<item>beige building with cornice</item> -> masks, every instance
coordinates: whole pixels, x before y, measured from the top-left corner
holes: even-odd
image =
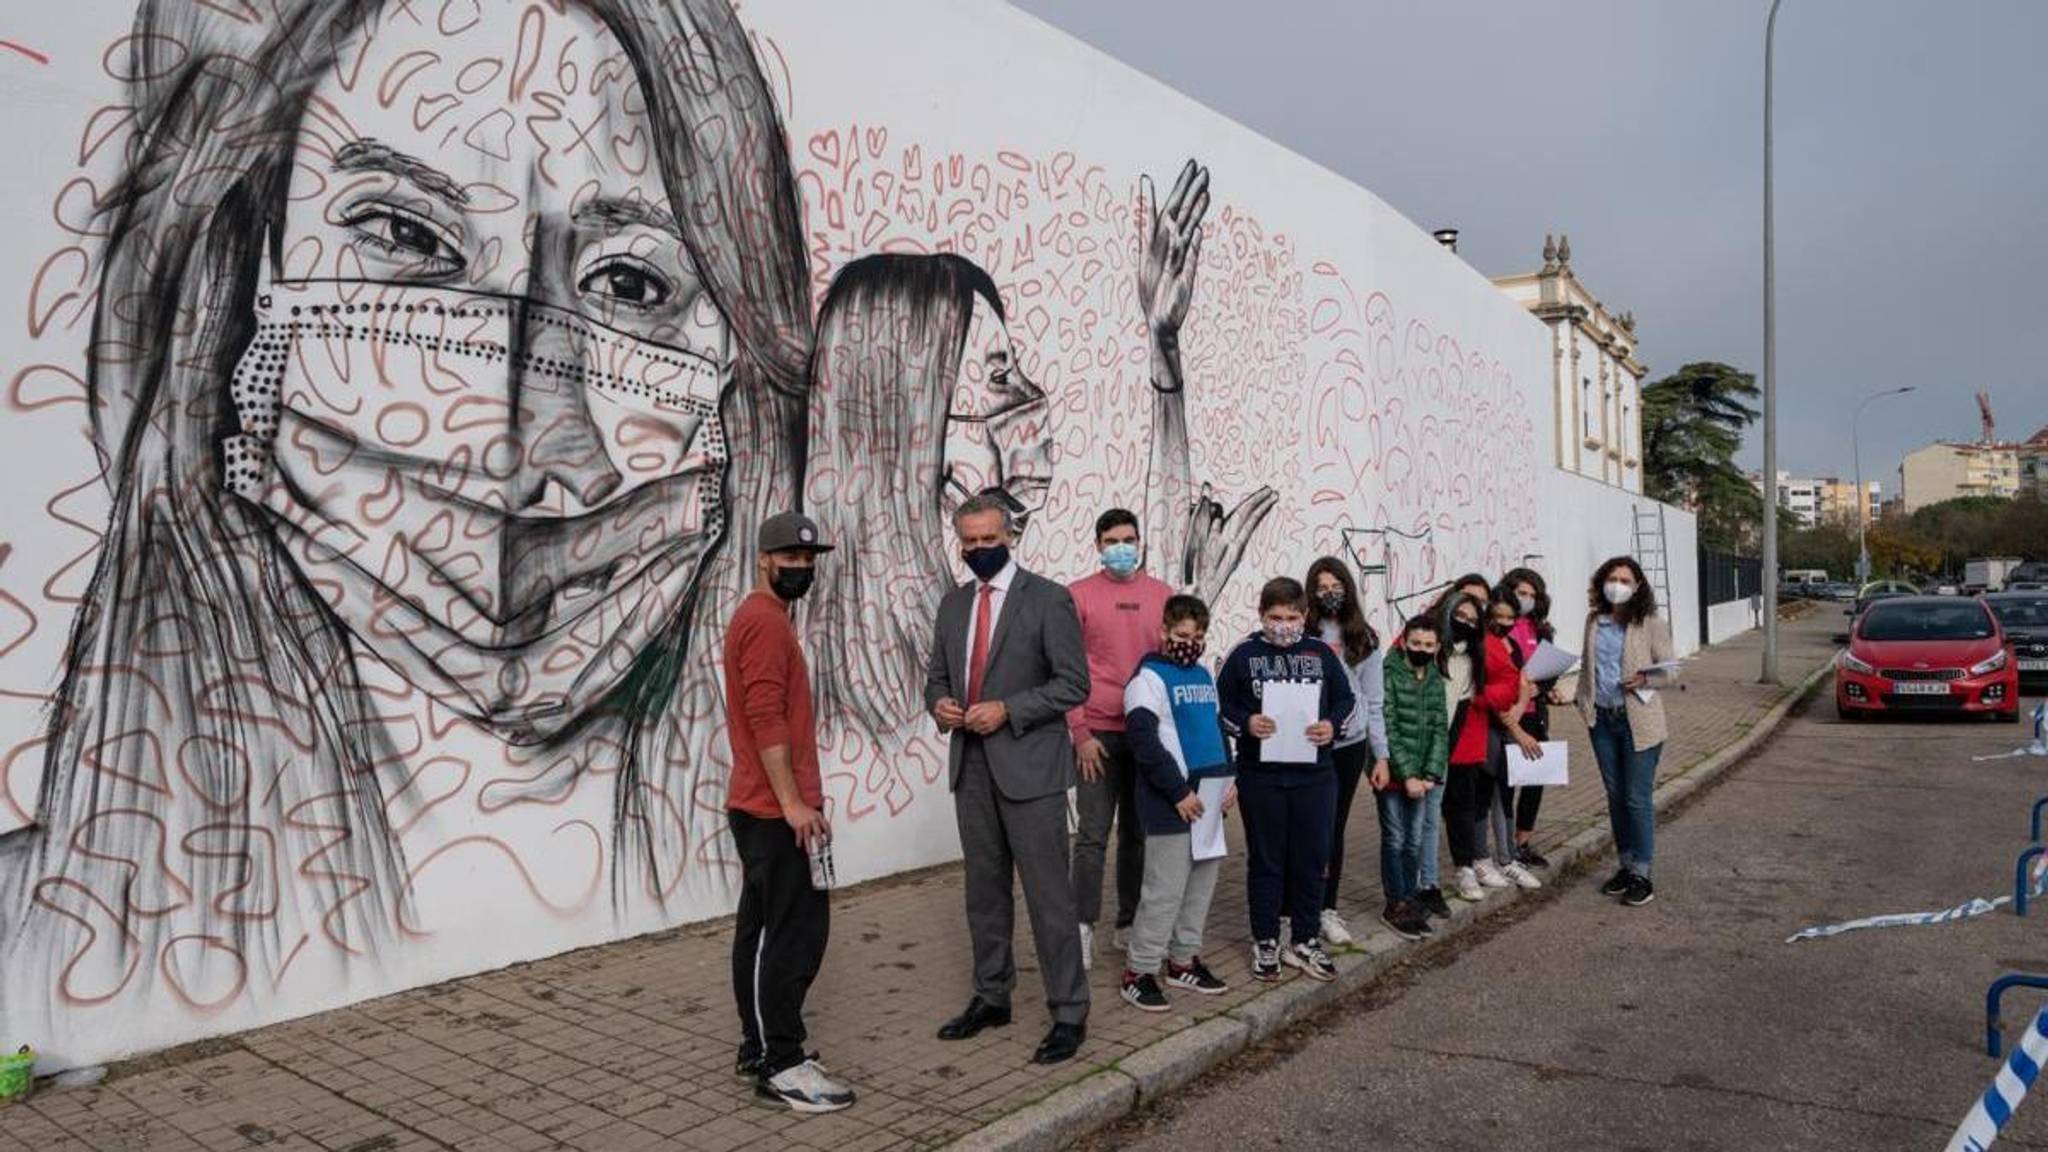
[[[1540,271],[1494,279],[1495,284],[1550,327],[1556,416],[1553,436],[1558,467],[1632,491],[1642,491],[1641,384],[1648,370],[1640,358],[1633,314],[1611,312],[1586,288],[1571,269],[1569,237],[1546,237]]]

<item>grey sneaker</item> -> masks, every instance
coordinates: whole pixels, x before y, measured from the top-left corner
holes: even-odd
[[[1263,940],[1254,942],[1251,974],[1256,981],[1267,982],[1279,981],[1281,975],[1281,948],[1278,940]]]
[[[816,1114],[834,1112],[850,1107],[856,1100],[852,1090],[830,1078],[815,1059],[808,1059],[756,1084],[758,1096],[784,1104],[794,1111],[806,1114]]]
[[[1292,944],[1281,953],[1283,963],[1299,969],[1312,978],[1321,981],[1335,980],[1337,970],[1324,951],[1319,940],[1312,938]]]

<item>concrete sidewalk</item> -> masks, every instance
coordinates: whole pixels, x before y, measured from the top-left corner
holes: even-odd
[[[120,1066],[97,1088],[45,1091],[0,1113],[0,1148],[158,1150],[290,1148],[380,1152],[403,1149],[735,1149],[763,1143],[840,1152],[961,1142],[971,1146],[1050,1146],[1128,1111],[1142,1096],[1180,1082],[1368,981],[1405,945],[1378,926],[1377,822],[1363,799],[1350,821],[1341,907],[1359,937],[1336,984],[1312,986],[1300,977],[1270,987],[1250,981],[1241,852],[1219,883],[1205,959],[1233,988],[1224,997],[1177,996],[1172,1014],[1140,1014],[1116,998],[1121,961],[1104,943],[1095,960],[1089,1040],[1079,1060],[1049,1071],[1027,1063],[1047,1024],[1022,915],[1015,1024],[960,1044],[939,1043],[934,1029],[967,1001],[971,968],[956,865],[866,885],[835,899],[832,949],[809,1005],[813,1040],[830,1068],[862,1093],[854,1110],[808,1119],[760,1104],[730,1069],[737,1035],[729,989],[730,920],[716,921],[401,994]],[[1666,695],[1671,724],[1659,800],[1684,794],[1727,761],[1789,702],[1791,689],[1755,685],[1760,637],[1752,632],[1693,658],[1682,691]],[[1536,842],[1557,861],[1605,846],[1605,806],[1581,725],[1555,725],[1573,743],[1574,784],[1547,795]],[[1781,630],[1782,678],[1794,686],[1826,666],[1841,616],[1822,608]],[[1482,914],[1515,898],[1503,893],[1479,907]]]

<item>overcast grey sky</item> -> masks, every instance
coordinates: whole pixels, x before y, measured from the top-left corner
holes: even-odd
[[[1490,276],[1535,268],[1544,231],[1569,232],[1577,272],[1610,307],[1635,310],[1652,380],[1691,360],[1715,359],[1761,371],[1761,83],[1765,0],[1434,0],[1430,4],[1362,0],[1013,0],[1020,6],[1375,192],[1423,227],[1459,226],[1461,254]],[[1778,20],[1776,93],[1780,466],[1795,472],[1850,475],[1849,408],[1875,389],[1913,383],[1918,392],[1873,403],[1862,421],[1864,475],[1894,489],[1899,456],[1929,439],[1976,437],[1975,390],[1990,391],[2002,438],[2022,438],[2048,422],[2048,328],[2042,299],[2048,276],[2048,68],[2048,3],[2041,0],[1785,0]],[[1760,427],[1743,452],[1746,465],[1760,461]]]

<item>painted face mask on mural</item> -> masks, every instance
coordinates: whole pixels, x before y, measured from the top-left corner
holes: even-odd
[[[987,300],[975,296],[947,418],[944,448],[944,487],[941,510],[948,517],[967,497],[992,492],[1002,494],[1020,523],[1043,506],[1051,481],[1050,405],[1044,391],[1022,371],[1006,326]]]
[[[241,431],[223,444],[223,474],[228,488],[270,514],[286,551],[360,641],[457,712],[522,743],[555,734],[620,682],[647,644],[672,620],[705,562],[721,516],[719,480],[727,452],[716,408],[724,372],[722,330],[676,330],[673,346],[631,336],[578,314],[516,298],[355,281],[271,285],[259,298],[257,331],[234,376],[233,395]]]

